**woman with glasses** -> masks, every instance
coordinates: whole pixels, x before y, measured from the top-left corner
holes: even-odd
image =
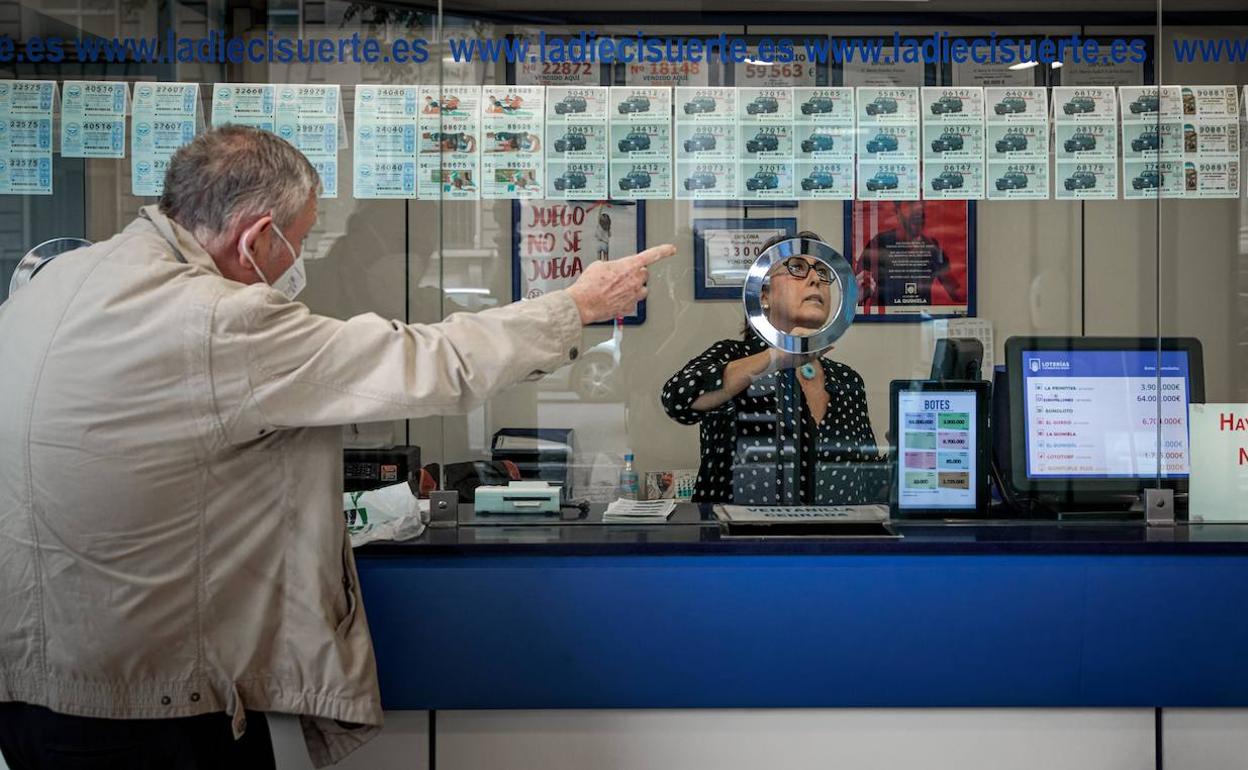
[[[700,424],[701,461],[693,498],[694,502],[734,502],[734,460],[748,453],[753,461],[736,468],[738,490],[775,482],[766,462],[774,462],[775,422],[764,417],[777,411],[773,374],[794,369],[801,392],[800,427],[793,426],[800,450],[800,498],[806,504],[830,505],[881,502],[882,465],[870,421],[863,378],[849,366],[821,355],[793,355],[772,348],[746,323],[740,339],[723,339],[689,362],[666,382],[661,397],[668,416],[684,425]],[[824,327],[833,311],[831,285],[834,279],[828,266],[809,257],[796,255],[772,268],[762,293],[762,306],[773,326],[790,334],[807,335]],[[763,244],[763,250],[792,236],[780,235]],[[822,241],[817,234],[804,230],[797,237]]]

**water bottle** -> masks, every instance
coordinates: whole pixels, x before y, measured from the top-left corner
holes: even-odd
[[[638,477],[633,464],[634,460],[634,456],[632,452],[627,452],[624,457],[624,465],[620,474],[619,495],[620,499],[639,500],[639,492]]]

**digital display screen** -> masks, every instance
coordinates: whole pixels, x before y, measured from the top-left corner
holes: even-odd
[[[975,509],[977,502],[976,480],[978,476],[977,459],[977,397],[974,391],[902,391],[897,394],[897,411],[898,441],[897,462],[898,506],[902,509]]]
[[[1188,405],[1190,398],[1189,363],[1186,351],[1162,351],[1160,355],[1161,376],[1158,380],[1158,352],[1154,350],[1124,351],[1048,350],[1023,352],[1022,361],[1027,476],[1033,479],[1073,478],[1080,479],[1140,478],[1160,475],[1165,478],[1186,478],[1189,473]]]

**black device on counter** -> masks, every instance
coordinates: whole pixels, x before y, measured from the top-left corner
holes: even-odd
[[[890,387],[890,434],[893,440],[890,509],[893,518],[939,517],[960,518],[986,514],[988,509],[989,427],[990,384],[985,381],[952,381],[894,380]]]
[[[559,428],[505,428],[497,431],[492,437],[491,456],[492,461],[510,461],[515,463],[523,480],[541,480],[561,486],[564,500],[571,499],[571,472],[574,449],[573,429]]]
[[[930,376],[930,380],[941,381],[981,380],[981,366],[984,356],[983,346],[979,339],[971,338],[944,338],[936,341]]]
[[[420,458],[420,448],[416,446],[401,446],[388,449],[344,449],[343,478],[344,492],[354,492],[371,490],[402,482],[410,482],[418,477],[421,469]]]

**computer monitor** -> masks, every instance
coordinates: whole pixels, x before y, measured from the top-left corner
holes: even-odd
[[[1009,389],[1012,482],[1016,492],[1081,503],[1138,494],[1144,487],[1154,485],[1159,476],[1164,486],[1185,491],[1189,470],[1188,404],[1204,401],[1203,356],[1199,340],[1185,338],[1149,338],[1081,337],[1012,337],[1005,344]]]

